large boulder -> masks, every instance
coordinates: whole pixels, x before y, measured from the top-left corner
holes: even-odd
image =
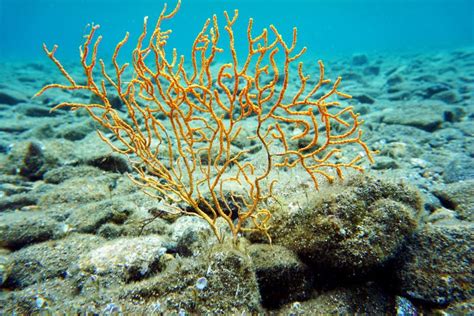
[[[305,202],[305,198],[301,197],[298,202],[290,203],[288,208],[275,212],[270,233],[274,244],[281,245],[297,253],[303,261],[307,262],[310,266],[341,270],[351,274],[363,273],[373,268],[380,267],[389,260],[395,257],[407,237],[411,235],[417,226],[417,219],[422,206],[419,194],[402,183],[398,183],[362,176],[357,176],[342,184],[336,184],[316,193]]]

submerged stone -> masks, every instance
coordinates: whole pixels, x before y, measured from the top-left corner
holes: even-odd
[[[30,244],[53,239],[58,232],[58,222],[52,218],[35,211],[23,211],[19,212],[8,212],[0,214],[0,246],[12,249],[18,249]]]
[[[256,273],[263,305],[268,308],[274,308],[292,301],[301,301],[310,297],[312,285],[312,274],[309,268],[290,250],[278,245],[258,244],[249,245],[249,252],[256,270]]]
[[[374,268],[383,266],[389,260],[395,257],[407,237],[411,235],[417,226],[417,218],[422,206],[421,199],[417,192],[409,188],[405,185],[363,176],[358,176],[349,180],[343,185],[332,185],[323,192],[322,190],[295,210],[281,210],[275,214],[270,233],[275,244],[284,246],[294,251],[306,262],[312,266],[327,269],[343,270],[351,274],[364,273]]]
[[[440,225],[434,225],[428,224],[411,238],[398,261],[400,265],[396,273],[401,291],[411,298],[433,304],[442,305],[472,299],[474,291],[474,279],[472,271],[472,265],[474,258],[472,247],[474,240],[474,225],[471,223],[454,220],[449,223],[444,223]]]

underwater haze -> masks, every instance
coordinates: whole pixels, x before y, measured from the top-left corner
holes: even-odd
[[[256,31],[273,23],[284,36],[288,36],[295,25],[299,31],[299,44],[307,46],[311,56],[326,57],[352,54],[356,52],[410,52],[437,49],[449,49],[472,45],[474,28],[474,1],[470,0],[301,0],[290,1],[234,0],[184,0],[177,16],[166,25],[174,30],[169,45],[178,49],[179,54],[189,55],[192,43],[206,19],[215,14],[223,20],[223,11],[233,12],[237,8],[240,12],[237,33],[243,35],[235,39],[245,45],[245,33],[248,19],[253,18]],[[141,31],[144,16],[149,16],[149,23],[153,25],[165,1],[159,0],[114,1],[110,0],[0,0],[0,59],[19,60],[31,60],[44,58],[41,47],[44,41],[49,47],[56,43],[61,47],[57,56],[69,58],[76,57],[88,23],[101,24],[100,32],[104,37],[101,50],[102,54],[109,52],[128,30],[133,41]],[[174,7],[175,1],[168,1],[170,7]]]

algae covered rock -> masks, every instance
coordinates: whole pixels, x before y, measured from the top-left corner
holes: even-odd
[[[251,260],[243,246],[238,248],[229,243],[216,245],[205,249],[198,257],[184,258],[167,253],[161,253],[158,247],[164,239],[157,235],[137,238],[122,238],[99,245],[100,238],[91,238],[92,251],[78,259],[71,257],[63,259],[53,257],[57,252],[47,257],[42,263],[47,264],[56,261],[60,263],[57,268],[51,267],[50,272],[41,283],[41,292],[36,284],[0,296],[0,304],[5,306],[4,311],[28,315],[42,313],[46,314],[117,315],[243,315],[263,312],[255,271]],[[67,244],[72,245],[86,235],[77,234],[58,244],[62,245],[57,251],[62,251]],[[68,276],[64,278],[55,277],[60,270],[67,266],[67,259],[71,259]],[[82,248],[79,253],[70,255],[79,255],[86,249]],[[140,274],[140,269],[147,270],[145,274]],[[157,255],[153,257],[153,250],[159,251]],[[49,243],[44,243],[43,251]],[[159,264],[155,266],[157,256]],[[41,272],[37,271],[32,278]]]
[[[207,248],[210,243],[215,243],[214,235],[207,222],[199,217],[191,216],[180,216],[171,226],[172,233],[170,237],[172,241],[176,242],[176,250],[178,254],[185,257],[198,255],[198,254],[203,252],[203,248]]]
[[[474,192],[474,179],[446,184],[435,189],[434,194],[441,200],[442,204],[450,209],[455,210],[458,215],[460,219],[474,221],[474,194],[471,193]]]
[[[68,179],[54,186],[54,190],[49,190],[43,194],[39,201],[39,205],[44,208],[49,208],[55,205],[61,204],[80,205],[91,202],[102,201],[110,197],[111,189],[116,178],[114,175],[107,174],[96,177],[81,177]]]
[[[287,304],[277,311],[276,315],[356,315],[360,314],[365,315],[388,315],[395,314],[395,304],[392,296],[386,293],[378,286],[372,283],[367,283],[362,285],[342,287],[327,291],[312,299],[302,302],[295,302]]]
[[[127,198],[103,199],[102,201],[89,203],[73,208],[66,222],[69,225],[79,232],[90,233],[96,232],[100,227],[108,223],[123,224],[137,207],[137,206],[134,202],[129,200],[131,196],[127,196]],[[101,188],[95,182],[94,184],[97,188]],[[99,197],[101,193],[97,193],[97,197]]]
[[[145,278],[149,275],[160,270],[160,258],[166,254],[166,241],[162,236],[150,236],[127,238],[121,238],[110,241],[104,244],[100,247],[94,249],[81,257],[78,263],[79,269],[87,275],[92,275],[95,280],[104,284],[116,282],[129,282]]]
[[[73,234],[63,239],[40,243],[29,246],[12,253],[8,262],[10,273],[5,285],[11,288],[24,288],[34,284],[40,280],[43,282],[48,279],[57,278],[62,278],[68,275],[68,270],[72,265],[76,264],[82,252],[88,251],[96,247],[102,242],[104,242],[103,238],[84,234]]]
[[[358,176],[349,180],[344,184],[338,184],[316,193],[305,201],[291,204],[288,209],[275,212],[270,233],[275,244],[284,246],[296,252],[303,260],[312,266],[343,270],[349,273],[363,273],[373,268],[381,266],[397,254],[407,236],[411,235],[417,226],[417,219],[421,206],[421,199],[416,192],[401,184],[363,176]]]
[[[42,143],[35,141],[25,141],[13,145],[8,157],[10,164],[9,163],[10,173],[20,175],[31,180],[37,180],[42,178],[43,174],[47,171],[48,165],[54,165],[55,162],[53,158],[45,154],[45,147]]]
[[[128,285],[121,291],[120,300],[130,302],[129,306],[135,306],[135,308],[128,311],[132,313],[152,314],[151,312],[175,315],[214,315],[218,314],[243,315],[264,311],[260,304],[261,299],[254,267],[249,256],[229,243],[225,243],[213,246],[196,258],[179,258],[172,260],[164,271],[151,278]]]
[[[396,272],[401,291],[412,298],[434,304],[441,305],[474,299],[474,276],[473,271],[474,254],[472,247],[474,240],[474,224],[461,221],[453,221],[439,225],[428,224],[414,235],[407,244],[399,259],[401,263]]]
[[[4,171],[9,174],[17,174],[31,181],[41,180],[46,172],[52,169],[65,164],[70,164],[76,160],[75,145],[71,142],[60,140],[48,140],[44,139],[42,140],[20,141],[9,145],[10,151],[7,156],[7,161]]]
[[[103,174],[103,171],[97,168],[92,166],[82,165],[63,165],[65,166],[60,166],[52,169],[48,171],[44,174],[43,180],[47,183],[54,184],[58,184],[70,179],[81,177],[84,178],[98,177]]]
[[[0,247],[5,247],[11,249],[18,249],[30,244],[48,240],[55,238],[59,232],[59,223],[54,219],[45,215],[40,212],[30,211],[23,211],[19,212],[8,212],[0,214]]]
[[[309,268],[292,252],[284,247],[276,245],[260,244],[254,244],[249,246],[248,250],[256,270],[256,273],[263,305],[268,308],[273,308],[291,301],[300,301],[308,298],[312,290],[312,274]]]

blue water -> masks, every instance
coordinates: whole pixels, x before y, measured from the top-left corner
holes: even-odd
[[[254,29],[259,30],[273,23],[289,41],[293,25],[299,28],[299,46],[308,46],[310,56],[323,57],[358,53],[423,51],[463,47],[473,45],[474,21],[474,0],[353,0],[273,1],[239,0],[184,0],[176,17],[167,24],[174,32],[169,45],[177,48],[180,54],[188,54],[193,41],[206,19],[216,13],[222,25],[224,21],[223,11],[239,9],[240,13],[235,32],[238,46],[245,45],[247,20],[251,17],[255,19]],[[165,1],[157,0],[114,1],[110,0],[0,0],[0,60],[40,60],[44,58],[41,48],[42,41],[49,45],[59,44],[58,56],[62,58],[77,58],[80,45],[88,23],[93,22],[101,25],[100,33],[104,36],[100,51],[105,58],[128,30],[131,34],[131,43],[138,36],[141,30],[144,16],[148,16],[152,26]],[[177,0],[169,0],[169,6],[174,6]],[[128,47],[132,49],[134,45],[130,43]]]

